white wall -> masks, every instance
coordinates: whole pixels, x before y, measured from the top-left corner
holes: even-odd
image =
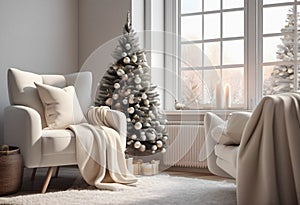
[[[120,35],[122,35],[123,29],[127,16],[127,11],[131,11],[131,0],[79,0],[79,67],[83,70],[88,70],[93,72],[93,86],[94,90],[93,93],[95,93],[96,85],[105,72],[114,61],[111,54],[117,44],[117,40]]]
[[[0,144],[3,144],[3,110],[9,104],[7,91],[6,72],[9,67],[14,67],[38,73],[70,73],[78,70],[78,0],[0,0],[0,97]]]

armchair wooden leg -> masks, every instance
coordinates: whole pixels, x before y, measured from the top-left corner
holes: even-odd
[[[31,177],[31,181],[34,181],[37,169],[38,168],[33,168]]]
[[[53,173],[54,167],[49,167],[46,178],[44,182],[43,189],[42,187],[42,192],[40,193],[45,193],[49,184],[50,181]]]
[[[57,178],[59,173],[59,168],[61,167],[57,166],[56,169],[55,177]]]

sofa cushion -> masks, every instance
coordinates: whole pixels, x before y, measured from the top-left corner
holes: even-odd
[[[14,68],[10,68],[8,71],[8,84],[9,96],[10,104],[15,105],[23,105],[34,109],[39,113],[41,117],[42,127],[46,127],[47,126],[46,121],[44,115],[44,111],[43,106],[36,89],[34,82],[41,83],[43,83],[43,80],[41,76],[37,74],[32,73],[19,70]]]
[[[224,122],[223,124],[217,126],[211,130],[211,135],[212,137],[217,143],[225,145],[231,145],[235,144],[233,139],[229,136],[226,133],[225,135],[226,124],[228,124]]]
[[[72,124],[78,124],[86,121],[81,109],[80,105],[78,101],[74,86],[69,86],[64,88],[60,88],[48,85],[43,84],[35,83],[41,100],[43,104],[45,112],[45,116],[47,124],[50,129],[62,129],[67,127]]]
[[[229,135],[233,142],[233,144],[240,144],[241,138],[246,124],[251,116],[251,113],[249,112],[233,112],[229,118],[227,122],[225,133],[228,137]]]

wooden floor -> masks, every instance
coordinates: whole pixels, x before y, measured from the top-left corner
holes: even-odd
[[[60,191],[69,189],[74,183],[76,179],[80,177],[79,169],[75,166],[69,166],[67,167],[60,167],[59,174],[57,178],[53,177],[50,182],[47,191],[48,192]],[[18,193],[8,196],[13,196],[29,194],[40,193],[47,172],[47,168],[41,168],[37,169],[35,180],[31,182],[31,177],[32,169],[25,168],[24,171],[23,180],[21,189]],[[173,176],[177,176],[193,178],[213,180],[224,180],[224,178],[212,175],[205,169],[196,169],[174,168],[170,168],[162,172]]]

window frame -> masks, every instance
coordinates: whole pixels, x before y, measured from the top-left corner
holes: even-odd
[[[237,40],[244,39],[244,64],[235,64],[234,67],[244,67],[244,76],[246,80],[244,82],[244,107],[238,108],[235,108],[243,110],[253,108],[256,104],[258,97],[256,92],[258,85],[252,86],[250,82],[257,78],[257,74],[256,70],[257,66],[257,52],[253,55],[249,56],[248,48],[250,44],[253,49],[257,50],[257,39],[256,41],[257,34],[256,23],[253,30],[253,24],[249,24],[249,19],[253,21],[253,16],[249,16],[249,11],[256,10],[257,4],[252,1],[251,2],[244,0],[244,25],[245,35],[241,37],[227,38],[220,38],[218,39],[233,40]],[[173,25],[177,23],[173,28],[173,30],[166,29],[167,33],[172,32],[180,36],[180,24],[177,24],[180,20],[180,0],[176,1],[170,1],[166,0],[166,21],[168,25],[170,19],[167,17],[172,16],[174,20],[172,22]],[[176,66],[176,70],[178,73],[178,79],[173,79],[172,84],[176,83],[177,90],[172,89],[172,93],[177,93],[171,97],[177,96],[176,100],[181,98],[180,93],[181,93],[179,79],[181,78],[180,73],[180,66],[178,62],[176,63],[173,61],[172,63],[168,62],[166,63],[166,67],[172,67]],[[181,53],[180,47],[180,43],[177,38],[176,50],[173,55],[177,55]],[[232,9],[223,9],[226,11],[240,11],[242,8]],[[232,65],[222,65],[221,68],[233,68]],[[166,105],[166,109],[172,110],[171,106]],[[168,50],[170,44],[166,43],[166,49]],[[249,34],[247,31],[251,29],[254,31]],[[257,17],[256,14],[254,20],[257,21]],[[170,11],[170,8],[173,8],[173,11]],[[192,14],[187,14],[184,16],[188,16]],[[211,11],[206,13],[212,13]],[[222,60],[222,57],[219,58]],[[170,79],[167,80],[170,81]]]

